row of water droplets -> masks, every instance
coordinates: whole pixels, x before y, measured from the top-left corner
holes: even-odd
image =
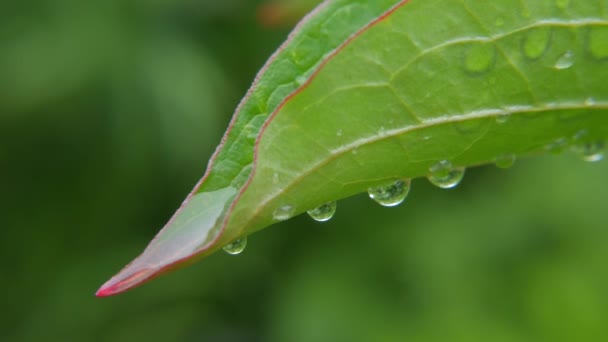
[[[571,139],[561,138],[546,146],[546,149],[552,152],[559,152],[570,146],[571,150],[577,153],[582,160],[590,162],[596,162],[603,159],[606,148],[606,142],[602,140],[593,142],[577,142],[587,135],[587,131],[578,131]],[[367,193],[371,199],[385,207],[394,207],[404,202],[410,192],[411,180],[399,179],[388,184],[369,188]],[[454,167],[450,161],[442,160],[430,165],[427,178],[431,184],[444,189],[455,188],[462,180],[466,171],[464,167]],[[330,201],[306,212],[311,218],[319,222],[329,221],[335,214],[337,207],[336,201]],[[284,221],[294,216],[297,207],[289,204],[278,207],[273,214],[274,221]],[[229,254],[239,254],[244,250],[247,244],[247,237],[241,237],[222,248]],[[506,153],[495,158],[495,165],[499,168],[508,168],[514,165],[517,156],[512,153]],[[505,123],[507,116],[499,116],[496,122]]]

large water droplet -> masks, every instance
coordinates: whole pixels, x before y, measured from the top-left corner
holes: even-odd
[[[447,189],[452,188],[458,185],[464,177],[465,169],[464,167],[453,167],[451,163],[446,160],[442,160],[433,165],[429,169],[430,173],[427,177],[430,182],[435,185],[441,188]]]
[[[590,29],[588,35],[588,51],[594,58],[599,59],[608,59],[608,26],[595,26]]]
[[[550,43],[552,31],[549,27],[541,27],[532,30],[527,34],[523,42],[523,51],[525,56],[530,59],[536,59],[542,56],[545,52]]]
[[[245,248],[247,244],[247,237],[244,237],[237,239],[223,247],[223,250],[229,254],[234,255],[240,254]]]
[[[606,149],[606,145],[605,141],[597,141],[593,142],[578,144],[573,146],[574,151],[579,154],[580,158],[585,161],[592,162],[601,161],[604,157],[604,153]]]
[[[471,73],[476,74],[484,73],[492,68],[495,62],[496,56],[495,46],[491,43],[475,43],[471,44],[466,53],[464,64],[466,70]]]
[[[368,193],[371,199],[372,199],[383,206],[388,207],[392,207],[401,204],[405,199],[409,193],[410,189],[411,180],[398,180],[393,183],[385,186],[374,187],[368,189]]]
[[[277,208],[273,213],[273,218],[278,221],[284,221],[289,219],[294,216],[295,210],[295,206],[289,204],[285,204]]]
[[[555,69],[561,70],[570,68],[574,63],[574,53],[571,51],[567,51],[562,55],[558,58],[554,66]]]
[[[560,9],[565,9],[569,6],[570,2],[570,0],[556,0],[556,6]]]
[[[324,204],[314,209],[308,211],[309,216],[315,220],[319,222],[324,222],[330,220],[334,215],[336,211],[337,205],[336,201],[332,201]]]
[[[516,155],[511,153],[507,153],[499,156],[495,159],[495,163],[496,167],[503,169],[505,169],[509,168],[513,166],[516,160]]]

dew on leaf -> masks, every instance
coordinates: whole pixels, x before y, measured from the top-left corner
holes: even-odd
[[[343,131],[344,130],[340,129],[336,132],[336,136],[340,137],[341,136],[343,135]]]
[[[510,113],[503,113],[505,114],[500,114],[496,116],[496,123],[500,124],[504,124],[505,123],[509,120],[510,116]]]
[[[574,53],[571,51],[567,51],[558,58],[554,66],[555,69],[560,70],[567,69],[571,67],[574,63]]]
[[[240,254],[245,248],[247,244],[247,237],[244,237],[237,239],[223,247],[223,250],[229,254],[234,255]]]
[[[368,191],[369,197],[381,205],[387,207],[392,207],[401,204],[405,199],[409,193],[411,181],[409,180],[398,180],[390,184],[383,186],[369,188]]]
[[[469,47],[466,53],[464,64],[465,68],[469,73],[478,74],[486,72],[490,70],[493,66],[495,62],[496,57],[496,53],[494,45],[490,43],[472,43]]]
[[[588,46],[588,50],[591,55],[592,56],[597,59],[608,59],[608,26],[597,26],[593,27],[589,30],[587,42]]]
[[[451,163],[447,160],[443,160],[436,163],[429,168],[430,173],[427,177],[432,184],[437,186],[441,188],[447,189],[452,188],[458,185],[464,177],[465,169],[464,167],[453,167]]]
[[[545,146],[545,149],[549,152],[555,154],[559,154],[563,152],[564,150],[568,145],[569,144],[567,139],[565,138],[560,138]]]
[[[596,105],[596,101],[594,97],[588,97],[584,102],[585,106],[591,107]]]
[[[336,211],[337,205],[338,204],[334,201],[328,202],[314,209],[307,211],[310,217],[316,221],[320,222],[324,222],[330,220],[334,215]]]
[[[532,30],[526,35],[523,41],[523,51],[525,56],[530,59],[536,59],[540,57],[544,54],[548,47],[551,39],[551,29],[547,27],[541,27]]]
[[[604,153],[606,149],[606,145],[605,141],[596,141],[594,142],[590,142],[578,144],[574,145],[572,148],[579,156],[582,160],[590,162],[596,162],[602,160],[604,157]]]
[[[495,159],[495,163],[496,167],[503,169],[505,169],[509,168],[513,166],[517,158],[515,154],[511,153],[507,153],[499,156]]]
[[[294,216],[295,210],[295,206],[289,204],[285,204],[277,208],[273,213],[273,218],[278,221],[284,221],[289,219]]]

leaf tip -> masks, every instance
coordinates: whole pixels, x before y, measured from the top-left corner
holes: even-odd
[[[146,282],[157,274],[153,269],[142,269],[136,272],[130,272],[129,268],[127,267],[102,285],[97,291],[95,295],[98,297],[106,297],[116,295],[125,292]]]

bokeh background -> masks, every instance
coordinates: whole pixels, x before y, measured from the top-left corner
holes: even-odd
[[[0,288],[0,341],[603,341],[608,339],[608,162],[584,163],[570,153],[520,160],[508,171],[488,166],[469,170],[462,184],[454,190],[439,190],[417,179],[407,202],[396,208],[382,208],[362,195],[340,202],[336,218],[322,225],[303,215],[250,236],[248,249],[237,257],[221,253],[121,296],[100,299],[93,297],[96,288],[139,253],[170,216],[202,174],[238,102],[258,70],[314,0],[270,1],[240,0],[30,0],[0,2]]]

